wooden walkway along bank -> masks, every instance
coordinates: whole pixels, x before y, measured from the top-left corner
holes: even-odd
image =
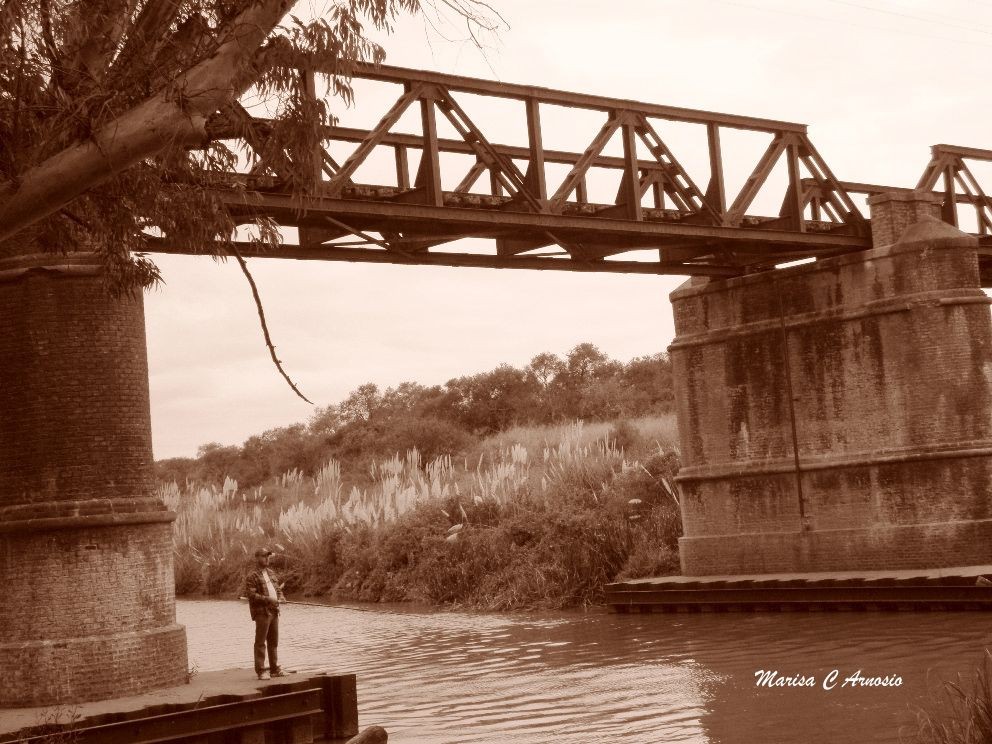
[[[889,571],[803,573],[711,576],[676,576],[638,579],[606,585],[606,601],[611,610],[620,613],[654,612],[775,611],[879,611],[992,610],[992,586],[981,586],[976,583],[979,576],[992,577],[992,565],[949,568]]]
[[[139,696],[50,708],[0,709],[0,742],[21,742],[35,744],[67,741],[76,744],[151,744],[155,742],[186,742],[200,744],[307,744],[319,742],[342,744],[358,734],[356,675],[292,675],[279,681],[264,682],[256,680],[250,669],[199,674],[187,685],[154,691]]]

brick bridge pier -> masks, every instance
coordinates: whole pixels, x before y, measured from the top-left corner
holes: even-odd
[[[781,270],[722,280],[693,279],[671,294],[677,335],[671,346],[683,466],[680,476],[684,532],[680,547],[683,574],[695,575],[932,568],[992,564],[992,318],[979,279],[978,240],[939,220],[940,198],[922,193],[881,194],[870,199],[874,248]]]
[[[3,589],[0,604],[0,707],[49,705],[112,698],[185,682],[187,665],[185,630],[175,622],[171,529],[172,515],[152,494],[152,455],[143,305],[141,297],[116,301],[105,292],[99,266],[92,254],[0,256],[0,585]]]

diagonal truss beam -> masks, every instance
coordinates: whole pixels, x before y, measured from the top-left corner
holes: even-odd
[[[992,200],[985,192],[965,160],[992,161],[992,151],[946,145],[935,145],[932,149],[931,159],[917,185],[917,190],[934,191],[938,182],[942,181],[944,199],[942,207],[942,218],[953,225],[958,226],[958,205],[963,202],[974,205],[979,233],[984,236],[992,233]]]
[[[722,224],[722,218],[713,208],[702,191],[697,186],[649,122],[647,118],[639,113],[635,117],[635,131],[655,158],[664,178],[657,181],[679,210],[684,212],[701,214],[710,224]]]
[[[623,122],[620,115],[614,112],[610,114],[608,119],[594,137],[590,144],[576,161],[573,166],[549,201],[549,207],[551,212],[558,213],[563,212],[565,201],[578,188],[588,172],[594,161],[602,152],[606,145]]]
[[[326,187],[327,192],[334,195],[340,194],[348,180],[382,140],[390,128],[394,125],[413,102],[419,99],[422,88],[421,84],[413,84],[406,91],[393,105],[361,142],[353,152],[342,164],[340,169],[328,183]]]
[[[475,152],[478,162],[488,169],[499,185],[513,197],[534,211],[541,211],[543,207],[541,198],[531,193],[528,187],[526,177],[512,161],[492,146],[482,132],[448,92],[439,88],[438,107],[462,138]]]

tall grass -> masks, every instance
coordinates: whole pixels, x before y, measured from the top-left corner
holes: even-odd
[[[671,420],[653,419],[617,425],[534,427],[511,430],[481,443],[477,451],[458,460],[446,455],[424,463],[416,449],[372,464],[369,485],[347,487],[339,464],[330,460],[312,479],[293,472],[249,494],[240,494],[232,481],[219,489],[164,489],[162,496],[178,514],[175,532],[177,592],[223,593],[236,590],[255,544],[272,544],[291,591],[373,601],[409,600],[490,608],[582,605],[601,600],[602,586],[610,580],[677,570],[677,538],[681,531],[677,498],[670,484],[679,462],[671,441]]]
[[[987,650],[972,679],[966,680],[959,675],[956,681],[943,683],[934,694],[930,706],[918,711],[918,741],[922,744],[985,744],[992,741],[992,654]]]
[[[167,507],[176,512],[177,516],[173,530],[175,557],[176,591],[181,594],[200,590],[210,593],[220,592],[230,587],[242,572],[252,542],[266,537],[262,505],[256,498],[249,501],[247,493],[238,497],[237,483],[228,478],[221,489],[202,487],[182,494],[174,484],[159,491]]]

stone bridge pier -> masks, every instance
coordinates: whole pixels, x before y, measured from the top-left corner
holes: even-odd
[[[0,256],[0,629],[0,707],[51,705],[118,697],[185,682],[187,661],[185,631],[175,620],[170,512],[152,494],[152,450],[142,296],[118,301],[105,292],[100,267],[92,254]]]
[[[978,277],[977,240],[938,220],[939,200],[925,193],[884,194],[870,199],[874,249],[775,271],[718,281],[691,280],[672,293],[677,336],[671,346],[683,464],[680,474],[684,535],[680,542],[683,573],[691,575],[951,567],[992,563],[992,317]]]

